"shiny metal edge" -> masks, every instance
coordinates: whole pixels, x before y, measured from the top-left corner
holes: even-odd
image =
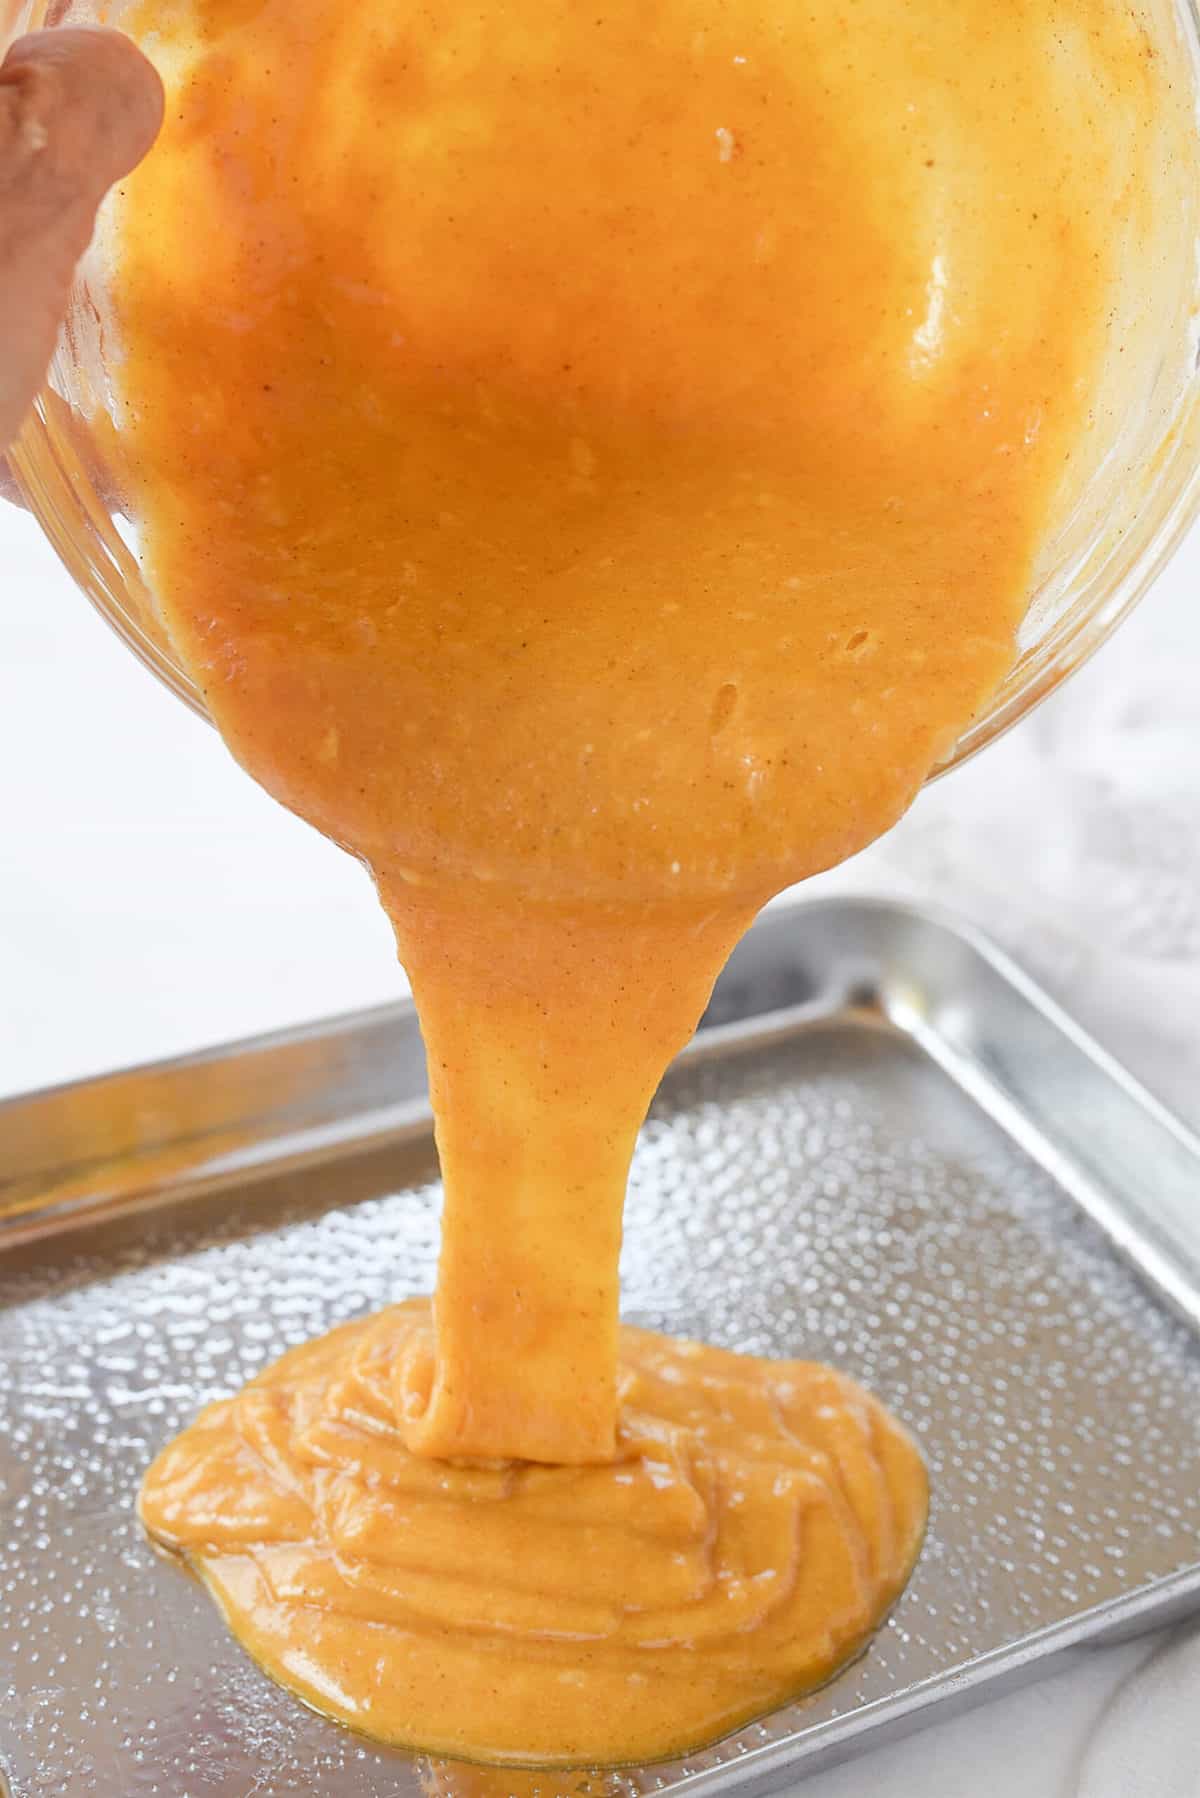
[[[734,952],[684,1060],[764,1043],[837,1019],[897,1032],[931,1058],[1086,1210],[1123,1255],[1193,1327],[1200,1327],[1200,1142],[986,937],[950,915],[887,900],[798,902],[766,913]],[[0,1250],[129,1212],[376,1150],[430,1130],[423,1050],[414,1008],[401,1002],[0,1101]]]
[[[379,1148],[431,1127],[424,1053],[414,1006],[402,1002],[335,1017],[0,1101],[0,1250],[144,1206],[159,1205]],[[833,1016],[842,994],[794,944],[781,916],[758,923],[721,976],[698,1041],[728,1042],[731,1028],[752,1026],[779,990],[814,1019]],[[792,1029],[796,1007],[790,1004],[779,1017]]]
[[[1113,1644],[1167,1626],[1200,1610],[1200,1564],[993,1651],[896,1695],[884,1697],[829,1722],[809,1726],[724,1764],[689,1775],[681,1784],[690,1798],[735,1791],[747,1798],[775,1791],[798,1774],[806,1777],[859,1752],[866,1752],[911,1735],[935,1720],[941,1722],[1052,1672],[1065,1672],[1104,1644]]]
[[[1086,1211],[1120,1253],[1190,1326],[1200,1329],[1200,1138],[1148,1091],[982,932],[944,912],[881,900],[799,906],[791,915],[816,963],[837,971],[842,1009],[876,1019],[909,1040],[932,1060]],[[775,1018],[760,1020],[760,1031],[774,1028]]]

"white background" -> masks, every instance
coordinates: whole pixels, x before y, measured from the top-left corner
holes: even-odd
[[[28,519],[0,507],[0,806],[0,1095],[392,997],[406,990],[367,879],[355,865],[261,795],[230,761],[214,733],[155,685],[77,596]],[[889,840],[812,889],[930,893],[989,927],[1160,1095],[1200,1129],[1200,541],[1195,537],[1108,650],[1033,719],[966,769],[933,787]],[[1082,1667],[804,1783],[803,1798],[1200,1798],[1200,1653],[1185,1644],[1127,1684],[1152,1644],[1096,1652]],[[1106,1726],[1099,1720],[1119,1686],[1124,1696]]]

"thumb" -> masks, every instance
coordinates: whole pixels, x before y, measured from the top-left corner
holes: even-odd
[[[133,44],[115,32],[90,28],[61,28],[18,39],[0,66],[0,455],[12,440],[40,384],[55,343],[76,265],[91,237],[97,207],[110,185],[130,171],[148,150],[162,121],[162,90],[157,76]]]

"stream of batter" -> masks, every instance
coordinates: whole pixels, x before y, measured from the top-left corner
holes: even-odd
[[[384,0],[148,0],[128,14],[169,79],[161,146],[122,192],[112,325],[121,349],[116,439],[165,627],[231,749],[256,780],[371,868],[421,1011],[446,1191],[437,1292],[297,1349],[170,1444],[146,1476],[140,1511],[153,1537],[188,1558],[260,1664],[318,1708],[379,1738],[488,1760],[639,1761],[694,1746],[822,1681],[862,1647],[907,1580],[925,1524],[926,1481],[916,1447],[877,1402],[840,1374],[803,1362],[770,1363],[618,1327],[617,1265],[626,1174],[636,1134],[666,1064],[692,1033],[727,953],[768,896],[851,854],[890,826],[1009,670],[1035,567],[1099,459],[1093,406],[1132,314],[1123,285],[1146,251],[1188,120],[1140,6],[1121,0],[443,0],[401,7]]]

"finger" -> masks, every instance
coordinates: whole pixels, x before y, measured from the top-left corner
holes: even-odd
[[[64,312],[75,267],[90,238],[98,204],[110,185],[132,169],[152,144],[162,118],[162,87],[140,51],[118,33],[90,28],[65,28],[31,35],[15,43],[0,68],[0,452],[10,443],[44,375]]]
[[[16,485],[10,466],[4,457],[0,455],[0,499],[18,505],[23,505],[24,501]]]

